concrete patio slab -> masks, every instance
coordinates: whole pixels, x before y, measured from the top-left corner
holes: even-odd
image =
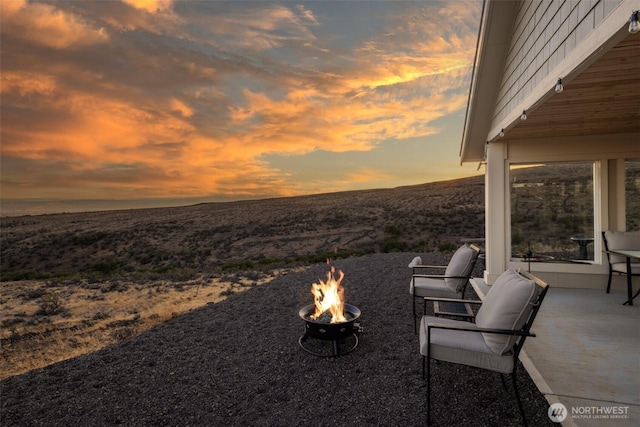
[[[626,298],[623,292],[607,294],[603,290],[575,289],[551,287],[532,329],[538,336],[526,341],[521,360],[535,382],[551,404],[559,402],[566,406],[567,416],[561,424],[567,426],[634,426],[640,424],[640,300],[633,306],[622,306]]]

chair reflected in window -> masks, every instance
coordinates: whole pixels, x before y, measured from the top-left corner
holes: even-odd
[[[609,266],[607,287],[605,292],[610,293],[613,273],[621,275],[628,275],[626,257],[610,251],[621,250],[640,250],[640,231],[627,232],[617,231],[603,231],[602,233],[604,246]],[[640,262],[630,262],[630,276],[640,276]]]

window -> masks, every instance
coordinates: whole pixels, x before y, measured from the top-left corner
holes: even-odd
[[[640,159],[630,159],[625,162],[625,195],[626,207],[625,211],[626,223],[626,231],[636,231],[640,230]]]
[[[530,165],[511,165],[510,171],[511,199],[511,255],[512,259],[531,258],[535,260],[573,260],[577,259],[594,260],[594,170],[592,162],[573,162],[569,163],[554,163]]]

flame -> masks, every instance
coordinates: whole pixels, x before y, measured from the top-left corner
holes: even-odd
[[[330,323],[338,323],[348,321],[344,315],[344,289],[340,284],[344,277],[344,273],[340,270],[338,279],[335,278],[335,269],[333,266],[327,274],[327,283],[319,279],[319,284],[313,282],[311,291],[314,296],[315,312],[310,318],[316,320],[324,314],[328,312],[331,316]]]

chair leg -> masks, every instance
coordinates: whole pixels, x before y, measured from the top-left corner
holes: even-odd
[[[507,390],[507,386],[504,376],[505,375],[501,373],[499,374],[500,376],[503,387],[503,390]]]
[[[426,358],[427,384],[427,425],[431,425],[430,413],[431,401],[431,386],[430,382],[431,378],[430,371],[430,358]],[[423,366],[424,368],[425,358],[423,355]]]
[[[415,300],[415,296],[413,296],[412,299],[412,306],[414,325],[414,334],[417,334],[417,322],[416,317]]]
[[[418,331],[416,311],[415,305],[415,301],[416,297],[414,296],[412,300],[412,305],[414,325],[414,334],[416,334],[417,336]],[[426,315],[426,299],[425,301],[423,297],[423,316]]]
[[[612,271],[610,266],[609,270],[608,281],[606,292],[606,293],[610,293],[610,290],[612,278]]]
[[[516,375],[516,369],[514,366],[514,370],[511,375],[512,377],[513,386],[517,401],[520,413],[522,418],[523,424],[524,427],[527,427],[527,423],[523,407],[517,386]]]

